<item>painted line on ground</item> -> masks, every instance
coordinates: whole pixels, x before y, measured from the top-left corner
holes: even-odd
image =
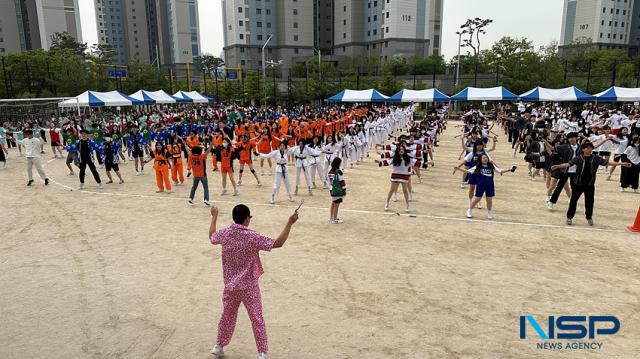
[[[484,220],[422,214],[401,214],[397,212],[372,211],[368,210],[348,209],[340,209],[341,212],[364,214],[407,217],[410,218],[418,218],[448,221],[500,225],[518,226],[539,228],[566,229],[584,231],[593,231],[613,233],[629,233],[628,231],[622,230],[603,228],[585,227],[548,224],[532,223],[510,221],[490,220]],[[150,195],[93,191],[85,189],[79,190],[58,182],[49,176],[51,182],[69,191],[78,191],[86,194],[138,198],[142,198],[179,201],[186,201],[186,198],[174,197],[163,195]],[[282,208],[294,210],[298,205],[288,205],[264,203],[260,203],[242,202],[250,206],[271,207]],[[328,211],[329,207],[303,206],[303,209],[307,209],[323,211]],[[240,201],[211,200],[210,203],[236,204]],[[55,160],[52,158],[47,164]]]

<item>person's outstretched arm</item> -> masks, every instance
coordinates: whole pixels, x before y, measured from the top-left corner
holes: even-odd
[[[277,238],[273,246],[273,248],[281,248],[287,240],[290,233],[290,231],[294,223],[296,223],[299,217],[297,212],[290,216],[287,223],[284,228],[280,234]]]
[[[216,231],[216,224],[218,215],[218,211],[217,207],[213,206],[212,206],[210,211],[211,213],[211,222],[209,230],[209,238],[210,242],[213,235]]]

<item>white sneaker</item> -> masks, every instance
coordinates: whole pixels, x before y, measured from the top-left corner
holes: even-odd
[[[189,199],[188,202],[189,204],[193,205],[193,203],[194,203],[192,199]]]
[[[220,195],[223,196],[227,193],[227,190],[225,189],[223,189]]]
[[[470,209],[467,209],[466,213],[466,217],[469,218],[473,218],[472,209],[468,208]]]
[[[83,190],[85,187],[83,183],[81,183],[79,187],[80,190]]]
[[[68,174],[68,176],[75,176],[75,173],[72,171],[71,170]]]
[[[554,204],[552,202],[548,201],[547,203],[547,207],[549,210],[553,210],[553,208]]]
[[[289,200],[290,202],[294,202],[294,201],[293,197],[289,196]]]
[[[242,180],[239,180],[237,184],[239,186],[243,185],[242,184]]]
[[[220,346],[216,344],[212,349],[211,352],[214,356],[224,356],[224,352],[223,347]]]
[[[104,187],[102,183],[99,183],[98,186],[99,189],[103,189]]]
[[[385,212],[389,210],[389,204],[387,203],[386,202],[384,208]]]
[[[266,353],[259,353],[258,355],[258,359],[268,359],[268,354]]]
[[[610,181],[612,176],[611,173],[607,172],[606,176],[606,180],[609,181]]]
[[[270,200],[270,204],[274,204],[275,202],[274,196],[272,195]]]
[[[258,187],[262,187],[262,185],[260,181],[258,181],[257,185]]]
[[[137,170],[135,176],[141,176],[141,173],[138,171]]]
[[[333,224],[342,224],[343,222],[344,221],[338,218],[335,219],[334,219],[330,222]]]
[[[492,211],[487,211],[487,219],[492,220],[494,218],[493,215]]]
[[[203,201],[203,202],[206,206],[210,206],[209,201],[205,201],[207,200]]]
[[[239,194],[240,193],[236,190],[234,190],[233,195],[234,196],[238,196]]]
[[[625,192],[625,188],[621,187],[620,188],[620,192]]]
[[[411,212],[410,205],[407,205],[406,209],[405,210],[406,213],[410,213]]]
[[[482,209],[482,206],[481,202],[479,202],[476,207],[476,208],[481,209]]]

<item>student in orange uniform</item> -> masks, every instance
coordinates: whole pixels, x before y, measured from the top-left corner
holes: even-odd
[[[169,177],[169,168],[171,167],[170,160],[170,155],[167,149],[163,147],[162,143],[157,142],[155,146],[155,150],[152,150],[150,155],[154,160],[154,166],[158,191],[155,193],[160,193],[165,192],[165,188],[168,193],[172,193],[171,183]],[[148,160],[144,162],[150,162]]]
[[[223,137],[220,131],[215,131],[213,134],[211,143],[213,148],[218,148],[222,146],[223,142]],[[215,152],[212,152],[212,158],[213,172],[218,171],[218,163],[217,159],[216,154]]]
[[[200,145],[200,140],[198,136],[197,136],[192,130],[186,140],[186,143],[189,148],[189,149]],[[190,161],[188,161],[187,168],[188,172],[187,177],[191,177],[191,165]],[[188,156],[192,155],[190,150],[189,150],[188,152]]]
[[[265,155],[271,153],[271,142],[270,135],[268,129],[265,129],[258,140],[257,145],[257,153]],[[265,158],[260,158],[261,175],[264,176],[264,164]],[[269,166],[269,175],[271,175],[272,163],[270,158],[266,158]]]
[[[255,142],[249,140],[247,135],[242,135],[238,137],[240,142],[236,143],[236,147],[239,153],[239,159],[240,165],[238,185],[242,185],[242,178],[244,170],[246,164],[257,181],[257,185],[261,187],[261,183],[253,167],[253,164],[251,156],[255,146]]]
[[[167,148],[170,155],[172,168],[171,169],[171,175],[174,185],[180,185],[184,184],[184,177],[183,168],[182,153],[183,145],[177,141],[176,136],[170,139],[171,143]]]
[[[192,148],[192,153],[190,159],[194,177],[193,178],[193,184],[190,192],[190,196],[188,202],[191,204],[193,204],[195,193],[198,187],[199,183],[202,183],[204,191],[204,204],[209,207],[209,194],[208,181],[206,173],[206,162],[207,154],[206,150],[203,154],[203,147],[197,146]]]
[[[233,195],[236,196],[239,194],[237,190],[236,183],[233,174],[233,161],[237,156],[236,150],[232,147],[230,142],[228,138],[224,138],[222,146],[211,150],[216,152],[216,157],[221,164],[220,169],[222,176],[222,185],[223,189],[220,196],[227,194],[226,186],[227,182],[227,176],[231,182],[234,189]]]

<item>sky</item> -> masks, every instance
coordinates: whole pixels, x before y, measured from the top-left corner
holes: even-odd
[[[536,49],[555,40],[559,40],[561,29],[563,0],[443,0],[444,5],[443,22],[443,41],[442,52],[447,60],[458,54],[458,37],[455,33],[467,19],[477,17],[494,19],[493,23],[486,28],[487,34],[481,37],[482,48],[486,48],[504,36],[519,37],[525,37],[532,40]],[[220,56],[223,47],[221,5],[221,0],[199,0],[200,33],[202,52]],[[97,37],[94,7],[94,0],[79,0],[82,25],[83,41],[92,44],[97,42]]]

